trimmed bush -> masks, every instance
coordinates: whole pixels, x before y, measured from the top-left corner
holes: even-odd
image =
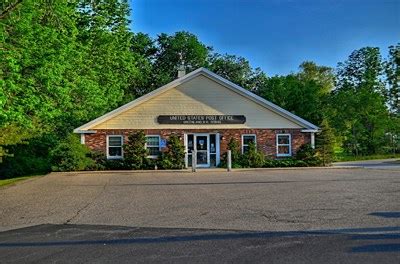
[[[77,171],[84,170],[93,166],[94,166],[94,162],[89,156],[90,151],[88,147],[81,144],[79,138],[73,134],[69,134],[67,138],[61,141],[55,148],[50,151],[50,158],[52,166],[51,167],[53,171]]]

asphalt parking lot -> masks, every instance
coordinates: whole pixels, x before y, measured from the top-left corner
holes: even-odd
[[[259,170],[236,171],[229,173],[206,170],[195,173],[183,172],[101,172],[55,173],[0,189],[0,255],[4,257],[0,262],[10,263],[87,262],[176,262],[185,263],[189,262],[310,263],[394,263],[400,261],[400,171],[395,169],[331,169]]]

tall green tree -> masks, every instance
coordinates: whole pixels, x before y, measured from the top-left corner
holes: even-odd
[[[52,130],[63,119],[63,115],[74,107],[70,98],[70,90],[73,81],[65,73],[75,67],[71,58],[80,56],[79,47],[75,41],[77,33],[74,20],[74,6],[63,2],[55,1],[39,1],[27,0],[18,5],[1,20],[0,35],[1,40],[0,55],[0,134],[3,134],[1,146],[16,144],[43,132]]]
[[[79,0],[76,10],[78,35],[77,39],[85,51],[84,55],[76,62],[84,66],[79,74],[85,78],[86,93],[80,92],[75,100],[85,101],[87,111],[85,113],[74,113],[73,116],[82,116],[82,114],[89,120],[101,114],[114,108],[124,100],[124,95],[130,96],[130,85],[140,79],[140,72],[138,69],[139,62],[131,51],[131,41],[133,36],[128,27],[130,22],[128,18],[130,10],[127,0]],[[128,97],[125,101],[132,99]]]
[[[259,87],[258,94],[264,98],[305,119],[317,124],[321,122],[323,115],[322,107],[323,95],[321,92],[322,87],[313,80],[302,80],[296,74],[292,74],[285,76],[275,76],[268,79],[263,86]]]
[[[319,91],[320,94],[327,94],[331,92],[334,88],[335,84],[335,77],[334,70],[329,67],[317,65],[315,62],[309,61],[304,61],[299,67],[300,71],[297,75],[300,80],[309,81],[313,81],[320,85],[321,87]]]
[[[132,81],[129,88],[129,97],[126,97],[126,99],[130,99],[139,97],[157,88],[155,83],[153,79],[153,65],[157,51],[157,48],[155,42],[148,34],[140,33],[132,33],[131,46],[130,50],[135,59],[139,73]]]
[[[266,80],[266,75],[259,68],[255,69],[252,68],[248,60],[242,57],[226,54],[223,55],[216,53],[209,55],[208,62],[208,68],[215,73],[225,78],[242,87],[254,92],[257,91],[258,87],[263,84]]]
[[[124,96],[129,90],[130,85],[137,80],[138,69],[136,58],[131,52],[131,41],[132,35],[128,27],[129,8],[126,1],[117,0],[73,1],[37,0],[25,0],[10,8],[6,13],[2,12],[2,18],[0,26],[0,87],[0,160],[9,149],[9,154],[22,153],[19,149],[34,148],[32,144],[17,145],[23,143],[45,141],[49,138],[62,138],[75,127],[108,111],[122,103]],[[44,150],[39,154],[33,149],[23,153],[34,156],[45,156]]]
[[[345,149],[356,154],[372,154],[378,152],[382,144],[389,119],[389,114],[385,102],[385,87],[382,80],[383,66],[381,56],[378,48],[366,47],[353,52],[345,62],[338,64],[336,89],[333,93],[331,100],[331,105],[333,109],[330,116],[332,123],[340,135],[344,138],[343,142]]]
[[[395,115],[400,115],[400,42],[397,45],[389,47],[389,55],[385,63],[385,67],[386,79],[388,87],[388,102],[391,108],[392,113],[397,114]]]
[[[178,67],[181,63],[181,56],[185,66],[186,72],[190,72],[198,68],[206,65],[206,60],[211,48],[202,43],[195,35],[184,31],[177,32],[173,35],[168,35],[163,33],[158,36],[156,42],[157,48],[157,52],[155,55],[153,70],[154,87],[158,87],[167,83],[177,78]]]

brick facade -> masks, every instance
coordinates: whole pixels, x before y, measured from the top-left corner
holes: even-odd
[[[184,138],[184,134],[197,133],[219,133],[221,138],[220,143],[220,151],[221,155],[227,151],[227,145],[233,137],[241,146],[241,136],[244,134],[256,134],[257,148],[263,151],[266,155],[274,157],[276,156],[276,134],[291,134],[292,154],[294,155],[301,145],[311,143],[310,133],[302,133],[300,129],[144,129],[144,133],[147,135],[159,135],[163,138],[168,138],[172,133],[180,136],[183,144]],[[129,134],[138,130],[126,129],[112,130],[100,129],[94,134],[85,134],[85,143],[90,149],[106,153],[106,139],[107,135],[124,135],[124,140],[126,141]]]

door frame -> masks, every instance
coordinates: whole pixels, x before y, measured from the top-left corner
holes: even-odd
[[[206,149],[207,157],[207,164],[197,164],[197,161],[196,163],[196,167],[200,167],[198,168],[205,167],[210,167],[210,134],[208,133],[195,133],[193,134],[194,138],[194,149],[196,152],[196,156],[198,152],[197,147],[197,136],[206,136],[207,138],[207,151]],[[206,151],[202,151],[200,152],[204,152]]]
[[[191,155],[191,153],[189,153],[188,146],[188,135],[193,135],[193,139],[194,141],[194,136],[198,134],[203,135],[208,135],[208,157],[209,161],[208,163],[208,167],[211,167],[211,162],[210,143],[210,135],[214,134],[216,137],[216,166],[219,166],[220,162],[220,143],[221,139],[220,138],[221,134],[217,132],[205,133],[197,133],[185,132],[183,136],[184,136],[185,157],[185,168],[190,168],[188,167],[192,165],[190,164],[189,163],[189,155]]]

